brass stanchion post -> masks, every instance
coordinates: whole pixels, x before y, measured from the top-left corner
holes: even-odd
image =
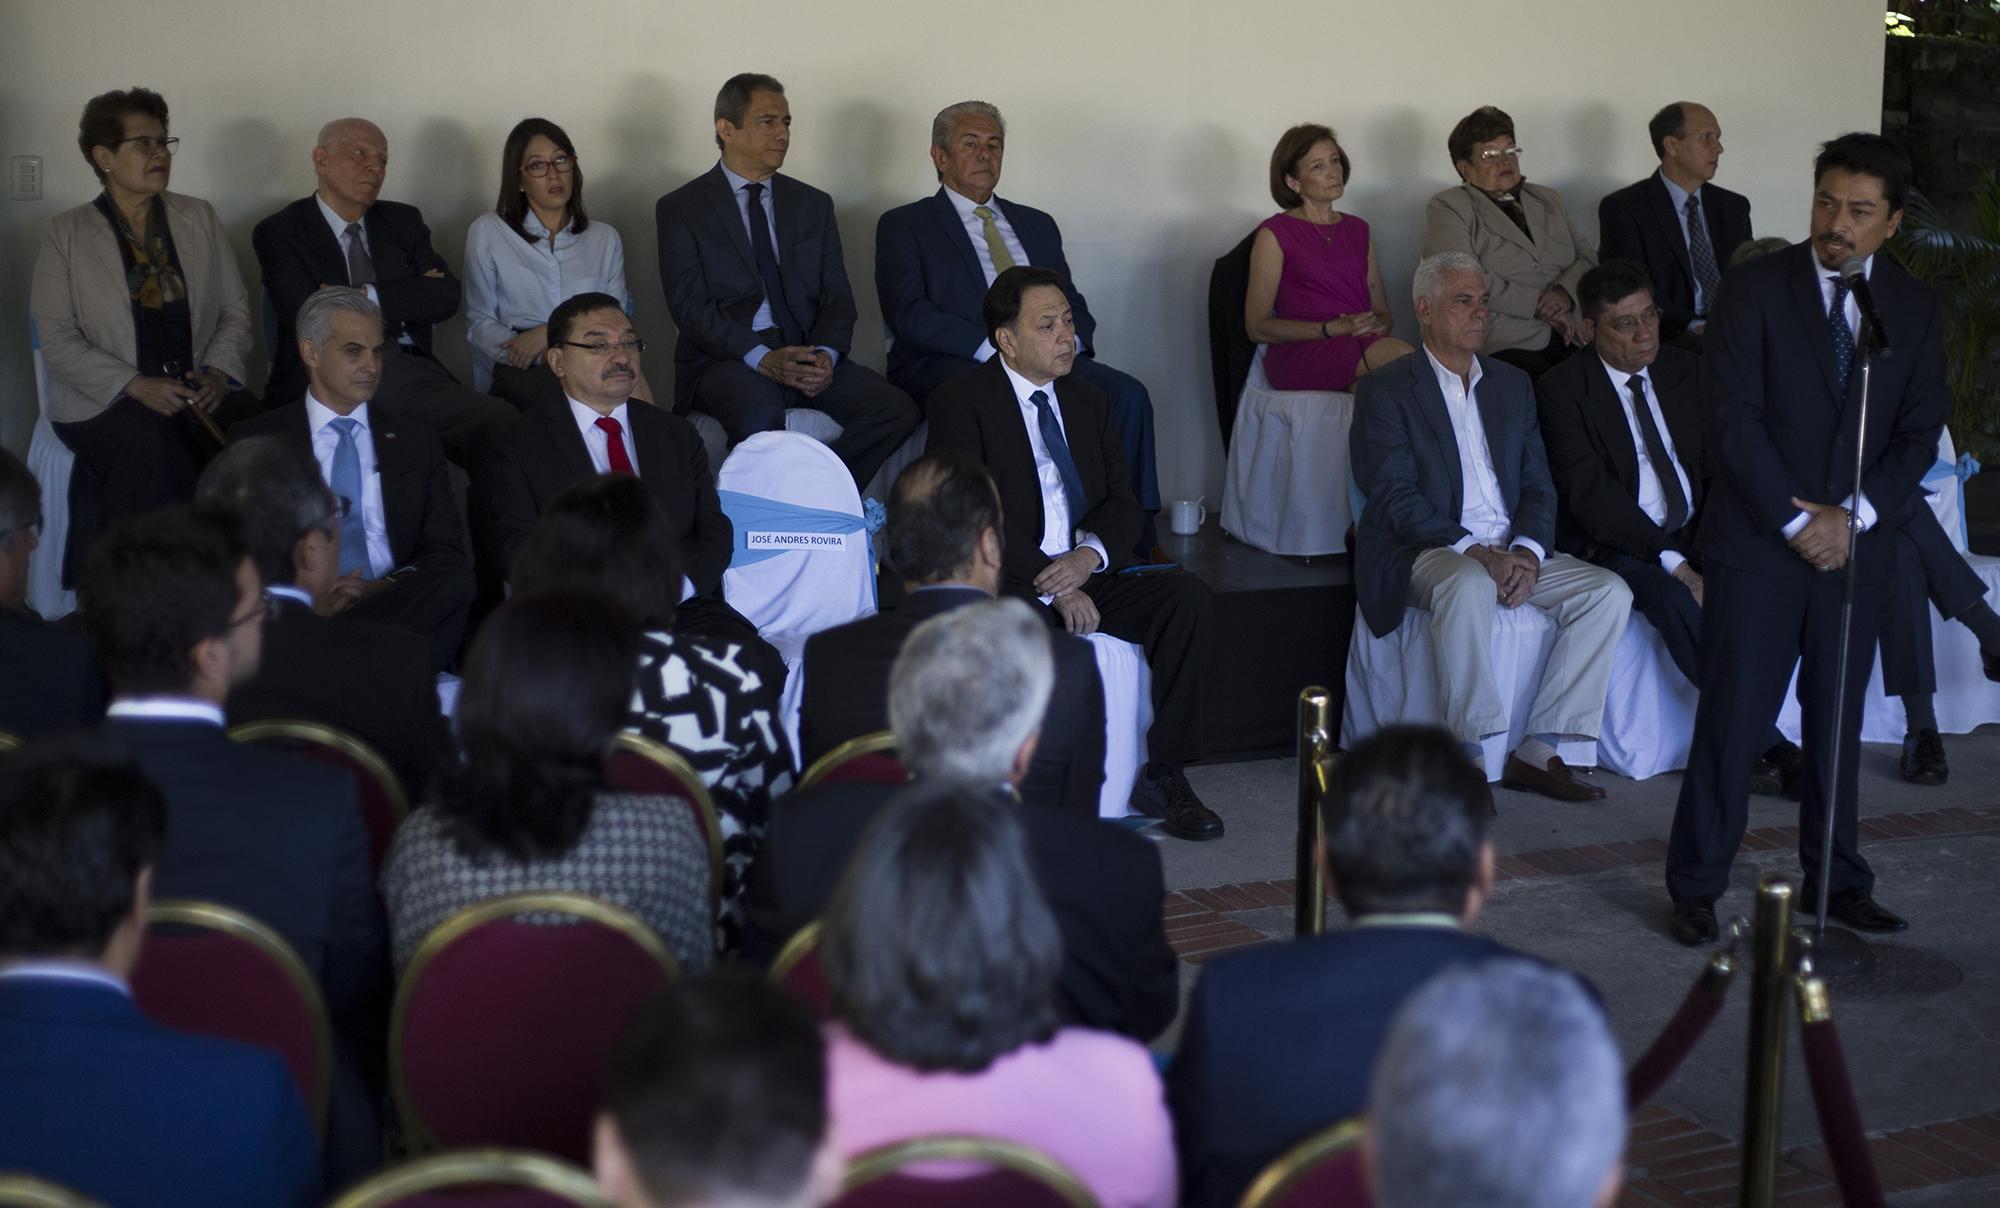
[[[1303,689],[1299,696],[1297,761],[1298,783],[1298,811],[1295,856],[1295,934],[1304,935],[1320,934],[1324,929],[1326,890],[1318,855],[1323,839],[1320,762],[1331,750],[1331,697],[1325,688],[1314,686]]]
[[[1759,884],[1755,908],[1754,955],[1747,1068],[1743,1154],[1739,1202],[1745,1208],[1767,1208],[1775,1202],[1775,1183],[1782,1139],[1782,1110],[1788,1025],[1787,996],[1794,980],[1789,951],[1793,888],[1783,878],[1772,873]]]

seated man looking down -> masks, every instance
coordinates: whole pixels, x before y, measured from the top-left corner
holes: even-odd
[[[1167,1085],[1180,1155],[1184,1203],[1194,1208],[1235,1205],[1261,1168],[1303,1138],[1365,1110],[1371,1068],[1393,1014],[1414,990],[1444,967],[1506,956],[1510,950],[1469,930],[1492,888],[1495,855],[1487,824],[1490,793],[1479,772],[1460,758],[1452,736],[1434,727],[1395,726],[1362,740],[1338,763],[1324,801],[1323,859],[1333,892],[1350,920],[1346,930],[1233,952],[1206,964],[1195,986]]]
[[[444,671],[453,660],[465,630],[474,588],[444,450],[433,430],[373,401],[383,380],[384,326],[377,306],[357,289],[329,286],[313,294],[300,309],[297,327],[300,353],[312,376],[304,398],[234,426],[231,439],[273,435],[313,456],[333,494],[344,500],[337,575],[322,605],[327,612],[403,627],[429,639],[434,671]]]
[[[1032,265],[1056,270],[1073,312],[1076,359],[1070,374],[1107,395],[1142,518],[1138,555],[1145,560],[1156,545],[1155,517],[1160,508],[1152,402],[1143,382],[1097,360],[1093,339],[1096,326],[1064,255],[1060,230],[1048,213],[996,196],[1005,148],[1006,122],[996,106],[972,99],[947,106],[933,118],[929,154],[941,186],[934,196],[886,211],[877,223],[876,282],[882,313],[892,341],[888,359],[888,378],[925,409],[936,388],[998,353],[983,327],[982,300],[998,275],[1010,267]]]
[[[806,767],[843,742],[887,728],[890,669],[911,631],[929,618],[997,595],[1002,561],[1001,510],[992,479],[979,464],[955,453],[931,453],[913,463],[896,480],[889,500],[885,560],[902,578],[907,594],[899,606],[811,636],[806,642],[801,727],[801,762]],[[1052,806],[1081,817],[1096,818],[1104,773],[1105,721],[1101,678],[1089,644],[1069,633],[1052,634],[1056,677],[1031,766],[1019,789],[1024,803]]]
[[[1105,395],[1070,372],[1076,361],[1075,324],[1062,276],[1051,268],[1015,266],[998,275],[983,304],[983,324],[1000,354],[940,389],[934,397],[926,450],[961,454],[986,466],[996,482],[1003,514],[1001,591],[1042,603],[1049,624],[1083,636],[1100,630],[1143,647],[1151,670],[1154,719],[1147,737],[1149,759],[1135,801],[1164,800],[1165,832],[1184,840],[1220,838],[1224,822],[1202,803],[1184,776],[1183,764],[1201,754],[1202,677],[1212,610],[1211,591],[1199,578],[1175,568],[1129,575],[1140,517]]]
[[[891,670],[887,706],[899,758],[917,781],[955,780],[1009,797],[1030,768],[1055,676],[1047,629],[1017,600],[988,600],[955,607],[918,625],[908,636]],[[1161,914],[1164,891],[1160,859],[1150,842],[1115,824],[1045,808],[1018,807],[1033,869],[1062,934],[1064,953],[1057,984],[1058,1005],[1065,1020],[1149,1040],[1170,1023],[1179,1004],[1176,961],[1165,940]],[[788,937],[822,913],[869,824],[903,785],[850,782],[826,785],[779,801],[752,876],[750,955],[766,958]]]
[[[28,607],[29,560],[41,543],[43,495],[28,466],[11,452],[0,447],[0,668],[0,732],[23,738],[84,725],[102,715],[104,700],[103,681],[82,636],[71,628],[43,620]],[[42,555],[60,557],[60,551],[50,549]]]
[[[167,820],[160,792],[134,765],[91,743],[24,755],[0,794],[0,1171],[33,1175],[105,1204],[195,1203],[246,1208],[313,1205],[322,1202],[316,1141],[296,1083],[279,1056],[264,1050],[173,1031],[149,1021],[132,1003],[129,981],[143,943],[155,867],[161,858]]]
[[[1633,594],[1614,573],[1553,550],[1556,501],[1537,424],[1533,386],[1523,371],[1478,353],[1489,322],[1488,291],[1477,260],[1464,252],[1442,252],[1420,262],[1412,286],[1425,355],[1405,357],[1358,381],[1352,441],[1354,476],[1367,502],[1357,524],[1355,579],[1361,617],[1378,638],[1398,628],[1410,606],[1429,610],[1437,689],[1444,724],[1475,758],[1485,737],[1510,732],[1510,719],[1493,670],[1493,608],[1532,605],[1552,617],[1558,633],[1525,725],[1526,738],[1504,763],[1504,784],[1570,802],[1601,799],[1606,792],[1573,776],[1553,747],[1561,739],[1594,739],[1599,732],[1614,650],[1628,618]]]

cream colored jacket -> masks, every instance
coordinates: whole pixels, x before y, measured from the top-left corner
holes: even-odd
[[[1483,191],[1465,184],[1439,192],[1428,203],[1422,256],[1453,250],[1471,253],[1481,264],[1490,293],[1491,321],[1482,352],[1542,348],[1548,341],[1552,328],[1534,316],[1542,289],[1552,284],[1564,287],[1572,301],[1572,319],[1580,324],[1582,315],[1576,305],[1579,279],[1597,263],[1596,249],[1571,220],[1556,189],[1524,182],[1517,190],[1532,237],[1532,241]]]

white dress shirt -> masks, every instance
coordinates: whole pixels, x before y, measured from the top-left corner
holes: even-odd
[[[225,716],[220,706],[201,698],[183,696],[160,695],[154,696],[115,698],[106,711],[106,718],[118,719],[199,721],[220,728],[225,726]]]
[[[1034,458],[1044,514],[1044,528],[1039,548],[1047,557],[1058,557],[1076,548],[1090,548],[1099,558],[1098,572],[1108,566],[1108,554],[1096,534],[1071,527],[1081,517],[1072,517],[1062,477],[1040,432],[1038,409],[1029,396],[1038,390],[1046,393],[1059,429],[1068,442],[1066,425],[1053,381],[1042,384],[1033,383],[1015,371],[1002,357],[1002,366],[1015,393]]]
[[[1865,494],[1857,497],[1851,494],[1840,503],[1858,519],[1860,531],[1866,532],[1874,527],[1878,515]],[[1819,279],[1821,301],[1820,312],[1826,314],[1831,311],[1836,282],[1841,278],[1838,269],[1824,267],[1815,257],[1813,263]],[[1859,333],[1861,315],[1858,302],[1850,289],[1844,305],[1845,318],[1851,332]],[[1810,514],[1802,510],[1780,530],[1788,542],[1810,522]],[[1874,256],[1870,255],[1864,262],[1863,278],[1871,278]]]
[[[581,293],[600,292],[616,298],[629,313],[632,306],[625,279],[621,237],[612,226],[594,218],[579,235],[569,223],[555,234],[552,247],[548,230],[530,207],[522,220],[523,229],[536,238],[532,244],[519,236],[496,211],[480,215],[468,228],[464,275],[465,310],[468,340],[473,352],[475,389],[488,390],[495,365],[507,361],[507,351],[502,345],[518,332],[542,326],[560,303]]]
[[[333,232],[336,243],[346,261],[350,240],[346,229],[350,221],[342,217],[316,192],[315,199],[324,218]],[[353,221],[360,225],[356,237],[373,264],[372,249],[366,237],[365,210],[362,216]],[[373,283],[361,286],[370,301],[380,305],[379,293]],[[406,332],[400,338],[400,343],[407,347],[414,343]]]
[[[1638,470],[1638,506],[1655,524],[1664,526],[1667,516],[1667,504],[1658,470],[1649,455],[1627,381],[1635,375],[1613,367],[1599,358],[1620,401],[1637,458]],[[1646,367],[1636,372],[1642,383],[1648,406],[1685,499],[1692,509],[1692,491]],[[1672,574],[1686,559],[1674,550],[1662,550],[1658,558],[1662,569]]]
[[[1452,545],[1454,552],[1463,554],[1476,543],[1500,550],[1517,544],[1544,560],[1547,556],[1541,544],[1526,536],[1510,539],[1512,524],[1493,463],[1482,419],[1477,406],[1476,389],[1484,374],[1477,357],[1473,358],[1469,381],[1441,364],[1426,345],[1423,350],[1430,363],[1445,401],[1458,452],[1462,479],[1462,503],[1458,521],[1468,534]]]
[[[731,189],[747,238],[750,233],[749,196],[745,188],[752,182],[719,163],[722,172]],[[776,214],[773,202],[772,177],[762,182],[763,188],[759,200],[765,216],[774,261],[782,265],[781,247],[775,220]],[[753,316],[750,326],[753,331],[764,331],[774,326],[771,303],[767,295]],[[755,370],[770,349],[758,344],[743,355],[744,363]],[[829,355],[837,366],[839,353],[828,346],[816,346]],[[754,239],[752,244],[754,260]]]
[[[62,982],[105,988],[130,998],[129,986],[101,965],[86,960],[51,958],[14,960],[0,966],[0,980],[27,980]]]
[[[601,415],[595,410],[571,397],[565,397],[595,472],[600,475],[610,473],[609,435],[596,424]],[[642,474],[629,422],[629,404],[621,404],[608,416],[620,426],[621,441],[634,474]]]
[[[1699,198],[1701,190],[1699,186],[1691,193],[1677,185],[1661,170],[1658,175],[1665,187],[1682,237],[1683,249],[1687,251],[1694,299],[1693,309],[1696,316],[1705,318],[1711,299],[1707,298],[1692,270],[1693,259],[1689,238],[1688,217],[1685,208],[1688,197],[1692,195],[1699,199],[1705,221],[1706,217],[1707,198]],[[1716,258],[1718,271],[1727,267],[1711,241],[1711,252]],[[1704,318],[1697,318],[1698,324]]]
[[[354,439],[358,457],[363,497],[350,505],[359,508],[365,535],[368,567],[364,577],[371,580],[380,578],[393,568],[394,560],[386,525],[380,471],[373,442],[367,403],[362,403],[348,416],[361,426]],[[333,460],[340,434],[329,426],[333,420],[341,417],[317,399],[309,388],[305,398],[308,426],[315,458],[330,489],[333,477]]]
[[[267,595],[293,601],[311,610],[316,604],[310,594],[293,584],[270,583],[265,585],[264,589]]]
[[[945,185],[944,191],[966,231],[986,284],[990,287],[998,275],[985,234],[984,220],[973,211],[982,204],[990,211],[1003,243],[1015,266],[1027,266],[1033,264],[996,195],[984,203],[975,202]],[[984,340],[974,354],[974,360],[984,364],[997,350],[990,340]],[[1081,335],[1074,338],[1077,352],[1082,353]]]

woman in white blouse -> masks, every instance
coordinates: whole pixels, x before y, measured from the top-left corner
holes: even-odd
[[[502,180],[495,211],[479,216],[468,230],[464,279],[468,339],[473,350],[475,387],[523,408],[563,398],[561,388],[543,361],[548,317],[562,301],[584,292],[604,292],[631,305],[625,281],[622,241],[614,228],[586,216],[582,177],[573,143],[559,125],[533,116],[518,123],[507,138],[502,157]],[[642,370],[634,396],[649,401],[653,397]]]

